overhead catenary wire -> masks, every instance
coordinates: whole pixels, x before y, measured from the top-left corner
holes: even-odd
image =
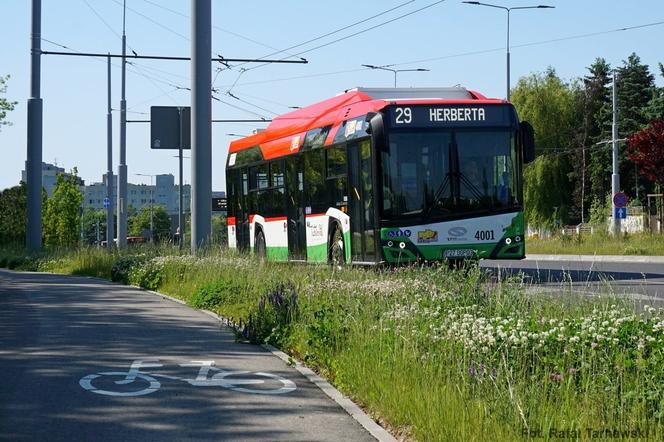
[[[183,90],[190,91],[189,87],[182,86],[166,80],[152,76],[138,70],[128,60],[127,64],[133,68],[127,68],[127,71],[145,78],[156,88],[162,93],[159,97],[166,95],[177,105],[177,101],[172,97],[171,92],[167,92],[156,83],[161,83],[176,90]],[[263,115],[240,106],[234,105],[218,98],[213,95],[212,98],[217,101],[228,106],[247,113],[257,116],[263,120],[267,120],[267,118]],[[73,48],[43,38],[41,39],[47,42],[74,52],[74,53],[83,54]],[[262,110],[276,115],[277,113],[241,99],[237,97],[233,97],[240,101]],[[100,56],[91,57],[99,61],[103,61]],[[132,107],[134,110],[136,107]],[[116,67],[120,66],[114,65]]]
[[[267,58],[308,44],[338,33],[386,14],[414,2],[416,0],[409,0],[396,6],[383,11],[350,24],[302,42],[280,50],[276,51],[259,58],[262,59]],[[294,57],[300,54],[289,54],[289,57]],[[251,68],[254,69],[261,66],[257,66]]]
[[[217,26],[213,24],[212,27],[217,30],[250,42],[266,48],[274,50],[278,50],[279,49],[269,45],[251,38],[230,30]],[[166,11],[171,12],[171,13],[190,20],[190,16],[162,5],[153,1],[149,0],[142,0],[145,2]]]
[[[626,27],[617,28],[589,33],[579,34],[551,39],[537,41],[519,44],[510,46],[510,49],[521,48],[560,42],[586,38],[620,32],[628,31],[650,27],[664,25],[664,20],[654,22]],[[465,52],[437,57],[402,62],[386,65],[388,67],[398,66],[421,63],[446,59],[493,52],[504,51],[505,47],[486,49],[482,50]]]
[[[274,114],[274,115],[278,115],[278,112],[273,111],[257,105],[253,103],[243,99],[234,94],[230,92],[226,92],[226,95],[239,101],[249,105],[263,111]]]
[[[331,45],[348,39],[386,25],[402,19],[442,3],[447,0],[438,0],[425,6],[401,15],[386,21],[377,24],[370,27],[322,44],[294,54],[296,57]],[[250,67],[248,70],[252,70],[264,66],[265,63]],[[284,59],[279,59],[283,61]]]
[[[664,20],[650,23],[595,32],[575,35],[553,39],[532,42],[511,46],[511,48],[516,48],[547,44],[564,41],[585,38],[607,34],[627,31],[649,27],[664,25]],[[288,77],[273,79],[251,81],[238,83],[236,87],[246,86],[276,82],[281,82],[309,78],[313,78],[370,70],[369,68],[353,68],[355,69],[340,70]],[[441,56],[389,64],[383,65],[386,67],[392,67],[447,59],[467,56],[478,55],[494,52],[504,51],[505,47],[496,47],[496,48],[477,50],[445,55]]]
[[[159,27],[165,30],[186,40],[186,41],[190,41],[189,37],[169,27],[138,11],[129,7],[124,5],[121,1],[117,0],[110,0],[122,7],[126,7],[126,9],[135,14],[140,16]]]
[[[189,87],[182,86],[172,82],[166,81],[162,79],[154,77],[138,70],[130,62],[126,62],[129,64],[127,71],[139,76],[143,77],[152,83],[161,93],[158,97],[142,102],[144,104],[162,96],[167,95],[174,101],[173,97],[169,95],[175,91],[182,90],[190,91]],[[263,115],[240,106],[232,104],[220,99],[213,94],[212,99],[220,103],[235,109],[258,117],[262,121],[268,122],[272,120]],[[81,54],[81,52],[73,48],[42,37],[41,40],[53,45]],[[161,83],[174,89],[174,91],[169,92],[158,86],[156,83]],[[105,63],[108,62],[100,56],[89,57],[101,62]],[[276,114],[276,113],[247,102],[249,104],[262,110]],[[114,67],[119,68],[119,65],[111,63]],[[132,110],[139,106],[132,106]],[[242,102],[246,102],[245,100],[237,99]]]
[[[258,117],[262,120],[269,120],[265,116],[253,111],[247,109],[227,102],[217,97],[213,94],[211,95],[212,99],[218,102],[230,107],[241,111],[247,113],[251,114]]]

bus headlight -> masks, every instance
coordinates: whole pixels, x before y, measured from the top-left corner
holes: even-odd
[[[511,238],[507,238],[505,241],[506,244],[509,245],[510,245],[512,241]]]
[[[391,247],[393,246],[393,242],[392,241],[388,241],[387,245],[389,246],[387,247]]]
[[[405,242],[400,242],[399,245],[400,249],[404,249],[406,246]]]

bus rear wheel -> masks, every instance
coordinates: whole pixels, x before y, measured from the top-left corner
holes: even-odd
[[[330,264],[338,268],[342,268],[345,263],[345,253],[343,236],[341,230],[338,226],[335,226],[333,233],[331,236],[330,249],[330,255],[329,260]]]
[[[255,242],[255,256],[261,260],[264,260],[266,256],[266,249],[265,238],[262,230],[259,230],[256,235]]]

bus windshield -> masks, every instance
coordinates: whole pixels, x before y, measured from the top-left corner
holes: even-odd
[[[389,134],[387,149],[381,153],[383,200],[383,215],[387,218],[412,215],[452,216],[461,213],[499,210],[514,207],[517,203],[516,149],[514,132],[507,130],[476,131],[466,130],[455,130],[439,131],[423,130],[419,131],[394,131]]]

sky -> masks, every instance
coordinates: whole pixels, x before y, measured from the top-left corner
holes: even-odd
[[[394,65],[394,69],[429,69],[426,72],[398,72],[398,87],[439,87],[460,85],[490,97],[505,98],[507,14],[502,10],[448,0],[435,4],[435,0],[241,1],[212,0],[212,52],[228,58],[284,58],[295,54],[308,60],[308,64],[231,64],[231,69],[218,70],[222,65],[213,64],[212,77],[221,102],[212,101],[212,119],[267,119],[291,111],[291,107],[312,104],[354,87],[393,87],[394,73],[366,68],[361,64]],[[650,67],[658,85],[664,85],[657,63],[664,62],[661,44],[664,39],[664,1],[658,0],[623,1],[619,0],[556,0],[545,3],[555,9],[512,10],[510,18],[511,86],[520,78],[552,67],[567,82],[586,74],[586,68],[599,56],[614,66],[620,66],[633,51]],[[41,94],[43,101],[43,160],[69,170],[75,167],[86,183],[99,182],[106,170],[107,59],[42,55]],[[0,126],[0,190],[18,184],[25,164],[30,65],[30,0],[0,0],[0,16],[4,17],[0,32],[0,75],[11,75],[5,97],[19,103],[7,116],[12,126]],[[42,0],[42,50],[121,54],[122,0]],[[127,0],[126,31],[128,47],[140,55],[190,56],[191,45],[190,0]],[[190,105],[190,62],[139,60],[128,66],[126,91],[128,119],[149,119],[150,106]],[[127,161],[129,182],[149,184],[151,178],[135,174],[177,173],[177,151],[150,150],[148,123],[129,123],[127,131]],[[264,123],[214,123],[212,130],[212,190],[225,190],[225,162],[229,143],[239,135],[249,135],[253,129],[267,127]],[[117,175],[119,135],[120,61],[112,62],[112,86],[114,171]],[[541,3],[505,0],[492,3],[507,6],[529,6]],[[190,181],[190,161],[185,159],[185,183]],[[339,29],[370,18],[364,22],[335,33]]]

